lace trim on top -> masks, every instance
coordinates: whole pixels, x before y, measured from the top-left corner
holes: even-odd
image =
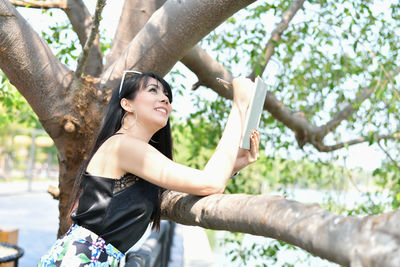
[[[123,178],[117,179],[115,180],[114,185],[113,194],[120,192],[128,187],[133,185],[139,181],[141,179],[135,175],[131,174],[127,174],[122,177]]]

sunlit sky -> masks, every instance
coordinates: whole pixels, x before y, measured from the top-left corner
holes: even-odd
[[[342,150],[336,152],[339,156],[347,155],[345,162],[346,167],[351,168],[361,168],[366,171],[371,171],[378,167],[385,156],[381,150],[375,146],[374,147],[370,147],[366,144],[357,145],[351,146],[348,151]],[[187,77],[178,81],[182,83],[186,89],[183,96],[176,96],[174,100],[174,113],[183,116],[190,113],[194,108],[192,102],[194,93],[189,88],[197,81],[196,76],[188,70],[182,64],[178,63],[177,67]],[[51,17],[42,15],[40,10],[24,8],[18,8],[18,11],[22,14],[24,18],[31,22],[32,27],[38,32],[47,29],[49,24],[53,24],[67,20],[65,13],[59,10],[53,9],[53,16]],[[106,5],[103,11],[100,29],[103,32],[111,39],[112,39],[119,21],[119,17],[122,9],[123,1],[107,1]],[[270,27],[274,27],[272,22],[279,22],[279,18],[273,17],[272,12],[270,18],[267,14],[263,19],[268,20]],[[88,5],[89,11],[93,14],[95,6],[95,1],[84,1]],[[302,156],[297,152],[293,151],[294,158]],[[210,91],[210,98],[215,97],[215,95]],[[343,164],[343,160],[339,160],[338,164]],[[202,94],[204,94],[206,90],[202,90]],[[268,70],[273,73],[273,69]],[[271,28],[266,30],[270,32]]]

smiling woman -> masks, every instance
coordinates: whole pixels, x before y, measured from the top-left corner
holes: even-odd
[[[238,78],[233,80],[234,96],[233,105],[222,137],[214,153],[203,170],[194,169],[172,161],[172,144],[169,117],[172,111],[172,96],[171,89],[167,82],[156,74],[148,72],[144,73],[128,71],[124,74],[119,87],[115,89],[104,116],[97,139],[92,150],[87,159],[82,165],[75,184],[74,197],[70,207],[71,229],[57,241],[46,255],[42,256],[39,266],[81,266],[87,263],[100,262],[108,266],[117,266],[124,253],[136,243],[144,233],[149,223],[153,222],[153,228],[160,228],[160,204],[162,192],[168,189],[198,195],[222,193],[231,175],[258,159],[259,135],[255,130],[251,136],[251,150],[239,149],[245,117],[252,93],[253,83],[247,78]]]

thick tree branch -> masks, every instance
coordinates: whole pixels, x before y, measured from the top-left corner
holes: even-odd
[[[78,36],[80,42],[83,47],[90,32],[90,28],[92,24],[92,18],[86,6],[82,0],[68,0],[68,4],[64,11],[68,17],[74,29]]]
[[[107,68],[121,55],[123,51],[147,22],[153,13],[164,4],[166,0],[125,0],[116,33],[115,33],[112,44],[110,52],[106,58],[106,63],[105,68]]]
[[[193,72],[197,75],[199,81],[194,85],[192,89],[196,89],[198,87],[202,85],[211,88],[219,94],[219,95],[228,99],[233,99],[233,94],[232,89],[227,89],[219,83],[217,82],[216,78],[218,77],[228,81],[232,81],[233,77],[231,73],[225,69],[222,65],[212,58],[207,52],[203,50],[200,46],[197,45],[192,48],[189,51],[180,61]]]
[[[103,73],[101,81],[102,85],[106,87],[116,87],[124,69],[146,70],[151,70],[163,76],[172,68],[174,64],[184,56],[188,51],[192,47],[203,37],[237,11],[254,2],[254,0],[238,0],[234,1],[224,0],[208,0],[204,1],[190,0],[184,1],[168,1],[152,15],[148,22],[136,36],[121,56]]]
[[[264,63],[260,65],[260,72],[258,75],[262,75],[268,63],[274,52],[275,44],[281,40],[281,36],[288,26],[290,22],[293,18],[297,11],[303,7],[305,0],[297,0],[292,2],[288,10],[287,10],[282,14],[282,18],[280,22],[277,26],[273,31],[269,40],[266,45],[264,56],[263,60],[258,60]],[[249,76],[253,81],[257,75],[256,71],[253,66],[253,71]]]
[[[221,194],[208,196],[203,198],[175,192],[169,192],[163,196],[162,209],[163,218],[187,225],[195,225],[210,229],[240,232],[277,239],[302,248],[318,256],[345,266],[397,267],[400,260],[400,235],[398,231],[400,224],[400,211],[375,216],[359,217],[346,217],[337,215],[324,210],[318,205],[307,205],[278,196],[262,195],[251,196],[242,194],[226,195]],[[241,212],[246,209],[246,213]]]
[[[80,78],[83,72],[84,67],[90,51],[96,36],[98,35],[99,24],[101,19],[101,14],[103,9],[105,5],[105,0],[98,0],[96,6],[95,13],[92,19],[92,24],[89,36],[87,39],[80,57],[79,56],[78,64],[77,68],[75,72],[75,76],[76,78]]]
[[[63,95],[71,83],[73,75],[71,71],[57,59],[43,39],[38,36],[38,35],[10,3],[8,0],[0,0],[0,67],[10,81],[27,100],[42,122],[60,114],[60,106],[64,101],[59,95]]]
[[[44,1],[36,0],[9,0],[9,2],[15,6],[25,7],[34,8],[46,9],[55,8],[59,8],[63,9],[67,7],[67,0],[48,0]]]

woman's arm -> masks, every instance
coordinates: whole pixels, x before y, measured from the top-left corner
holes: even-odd
[[[253,88],[253,84],[250,80],[243,78],[238,78],[233,81],[234,89],[234,101],[222,136],[215,151],[203,170],[199,170],[182,165],[171,161],[150,145],[137,139],[127,136],[122,136],[116,140],[118,159],[118,163],[121,169],[128,172],[133,173],[146,180],[167,189],[198,195],[207,195],[215,193],[222,193],[232,173],[237,156],[239,144],[242,134],[242,130],[245,118],[245,114],[249,104]]]

